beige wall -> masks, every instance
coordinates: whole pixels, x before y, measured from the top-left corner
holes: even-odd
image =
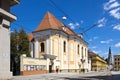
[[[87,69],[88,69],[88,56],[87,47],[87,43],[85,43],[82,39],[78,38],[76,38],[73,36],[69,36],[69,37],[68,39],[68,35],[63,32],[58,31],[54,31],[48,32],[50,31],[46,31],[36,34],[39,42],[38,51],[39,53],[40,51],[40,43],[43,42],[45,43],[45,45],[49,44],[49,48],[48,46],[45,46],[45,50],[44,54],[49,54],[57,56],[56,59],[59,63],[59,67],[61,70],[74,69],[79,69],[79,65],[81,65],[81,68],[83,68],[82,66],[83,64],[81,62],[82,57],[81,55],[83,54],[83,59],[85,60],[84,64],[84,68]],[[64,52],[63,46],[64,40],[66,43],[66,52]],[[77,45],[79,44],[79,55],[78,52]],[[47,35],[48,35],[50,36],[48,37],[43,37]],[[44,38],[43,40],[39,40],[40,38]],[[82,52],[81,48],[83,47],[83,53]],[[57,65],[54,65],[54,69],[56,66]],[[48,48],[50,49],[47,49]],[[49,51],[46,51],[47,50]]]
[[[45,65],[45,69],[43,70],[48,70],[48,67],[49,63],[48,65],[47,60],[43,60],[32,58],[21,56],[21,61],[20,66],[21,64],[20,71],[30,71],[30,67],[33,66],[37,66],[38,68],[38,70],[40,70],[39,67],[42,67],[40,66],[44,67]],[[29,69],[26,69],[27,68]]]

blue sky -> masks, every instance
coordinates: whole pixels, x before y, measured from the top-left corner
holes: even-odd
[[[120,32],[120,0],[51,0],[60,8],[64,11],[67,15],[66,15],[57,8],[48,0],[21,0],[20,4],[15,6],[11,8],[11,12],[16,15],[18,19],[17,20],[11,24],[11,31],[13,31],[15,29],[13,28],[20,29],[21,27],[25,29],[27,33],[30,33],[35,30],[35,29],[39,24],[46,12],[48,11],[50,12],[55,16],[62,22],[66,24],[68,26],[74,31],[79,34],[80,33],[82,33],[88,29],[95,24],[99,24],[83,34],[83,38],[89,43],[88,48],[101,56],[106,58],[108,53],[108,48],[111,47],[113,55],[118,54],[120,53],[120,36],[119,38]],[[62,19],[62,17],[65,16],[68,18],[64,21]],[[69,19],[70,18],[72,19]],[[82,29],[79,29],[80,28]]]

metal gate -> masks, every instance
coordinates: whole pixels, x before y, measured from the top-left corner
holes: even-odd
[[[14,76],[16,75],[20,75],[20,56],[17,54],[11,54],[11,58],[10,65],[11,63],[10,67],[11,71],[12,71]]]

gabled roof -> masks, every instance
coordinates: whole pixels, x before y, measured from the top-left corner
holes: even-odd
[[[48,30],[48,29],[56,29],[56,30],[61,30],[67,33],[67,34],[69,34],[69,35],[77,35],[69,28],[66,26],[61,22],[54,16],[50,12],[47,12],[43,19],[42,19],[41,23],[39,25],[35,30],[34,32],[38,32],[43,30]],[[65,28],[63,29],[63,28]],[[65,29],[65,30],[64,30]]]

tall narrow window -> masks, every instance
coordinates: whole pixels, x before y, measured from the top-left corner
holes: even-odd
[[[85,58],[86,56],[86,47],[85,49]]]
[[[0,9],[2,6],[2,1],[0,0]]]
[[[33,42],[33,58],[35,58],[35,44]]]
[[[83,59],[83,46],[81,49],[81,54]]]
[[[41,43],[41,52],[44,52],[44,43]]]
[[[78,56],[79,54],[79,44],[78,46]]]
[[[63,45],[64,49],[64,52],[66,52],[66,42],[64,40],[64,47]]]

